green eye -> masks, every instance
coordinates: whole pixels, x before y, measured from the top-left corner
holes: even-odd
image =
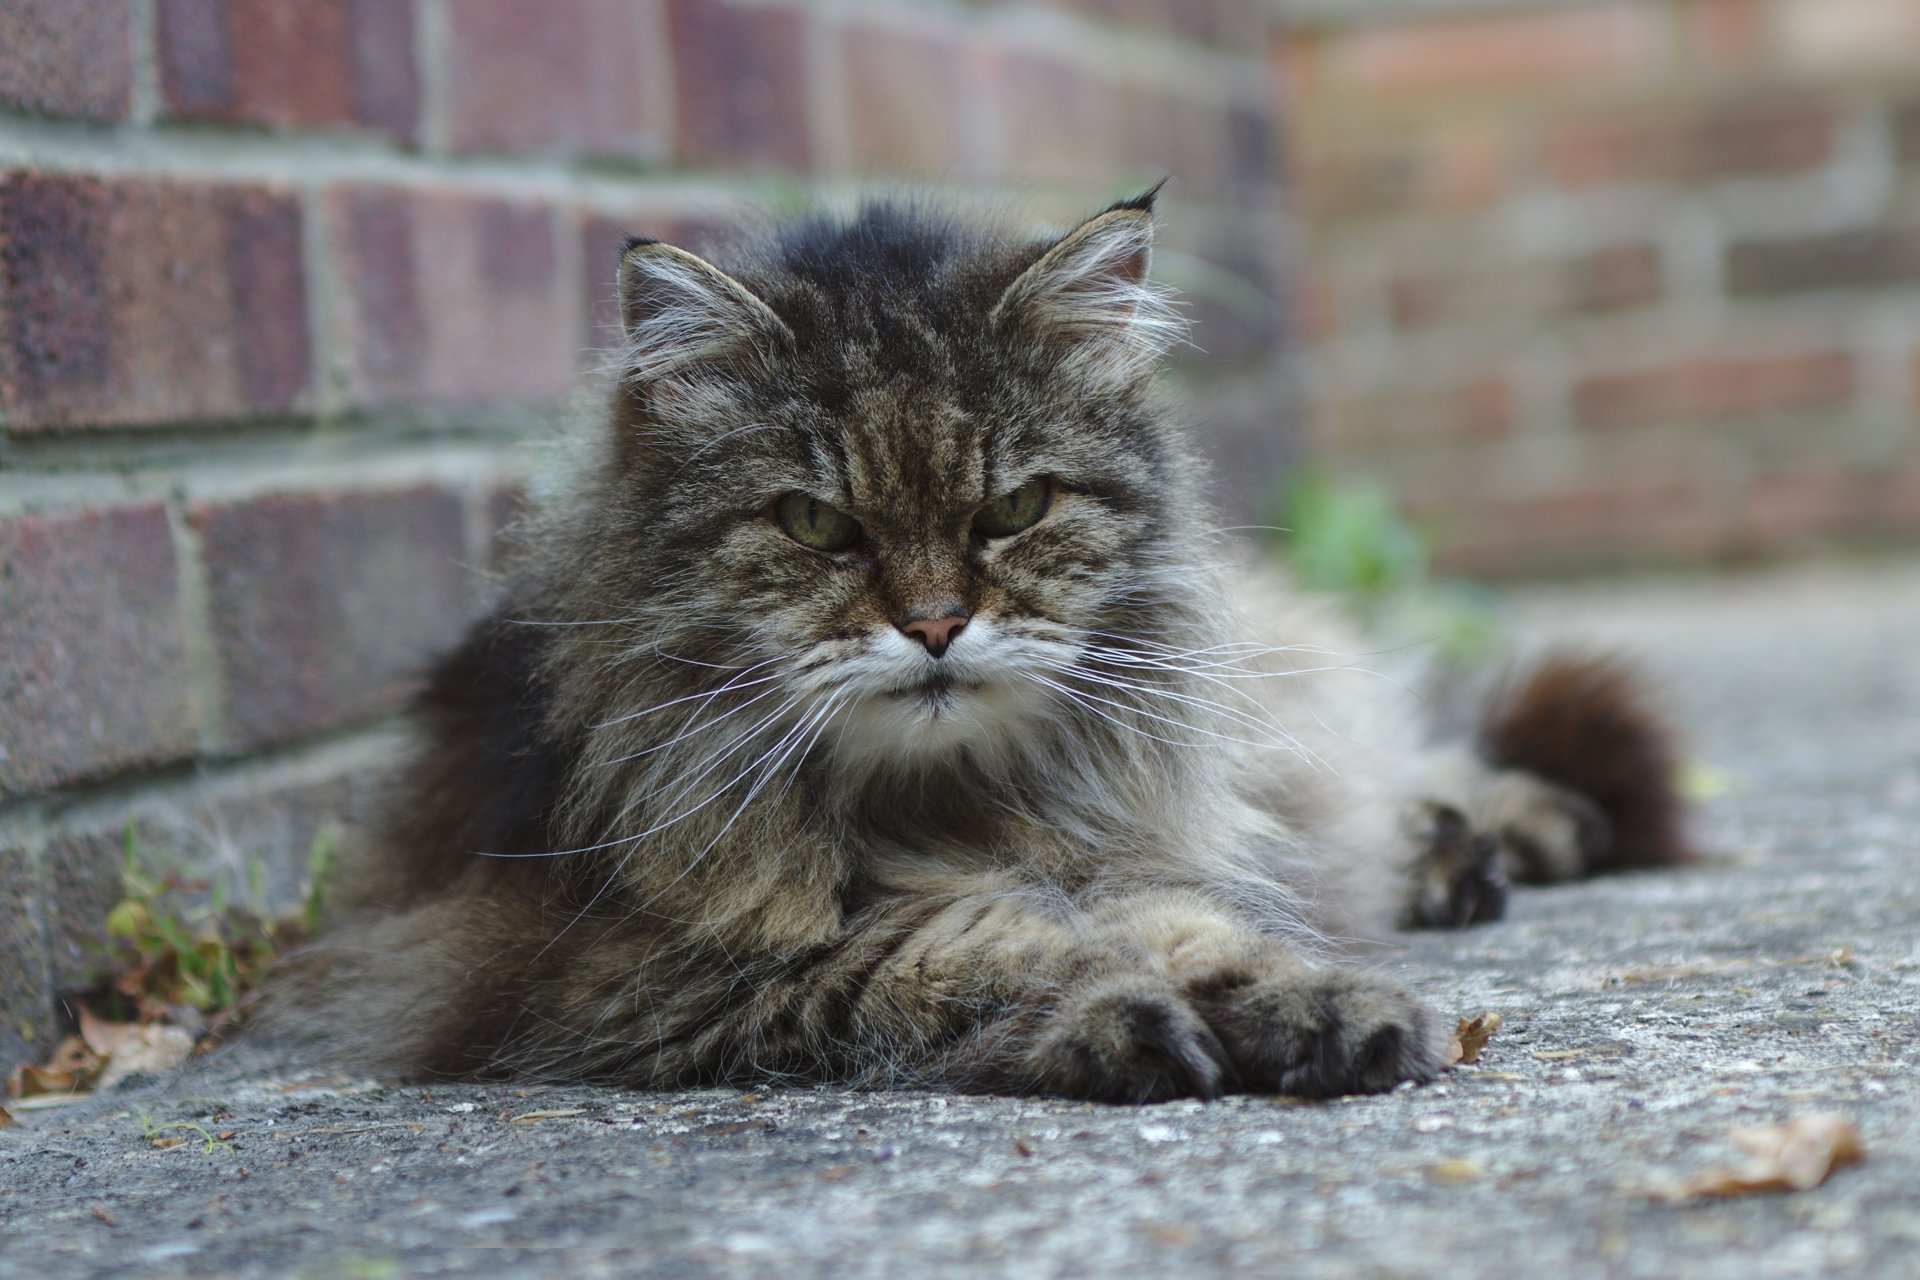
[[[1051,478],[1041,476],[1028,481],[1015,490],[991,500],[980,509],[974,518],[974,529],[983,536],[993,538],[1006,537],[1021,532],[1037,523],[1049,510],[1053,495]]]
[[[781,528],[798,543],[811,549],[826,552],[843,550],[852,545],[860,533],[860,524],[851,517],[823,502],[802,493],[793,493],[781,498],[775,505],[774,511]]]

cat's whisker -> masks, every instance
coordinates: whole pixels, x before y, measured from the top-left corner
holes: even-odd
[[[610,767],[638,760],[668,749],[714,727],[781,692],[779,687],[765,689],[719,715],[703,720],[701,716],[711,708],[711,701],[704,703],[695,711],[690,724],[674,736],[630,753],[593,762],[596,767]]]
[[[1163,714],[1122,700],[1107,698],[1079,689],[1081,695],[1112,707],[1210,737],[1244,746],[1298,752],[1301,748],[1289,739],[1284,740],[1271,737],[1264,741],[1246,738],[1214,730],[1187,720]],[[1136,687],[1117,686],[1083,671],[1070,669],[1060,672],[1064,676],[1123,691],[1141,691]],[[1248,726],[1264,733],[1271,733],[1269,727],[1256,722]],[[1226,713],[1227,709],[1211,704],[1204,704],[1210,709]],[[1154,696],[1166,696],[1165,691],[1151,691]]]
[[[781,673],[777,672],[757,679],[748,681],[731,680],[714,689],[697,691],[610,719],[591,723],[587,727],[594,730],[601,730],[642,718],[672,707],[695,701],[709,701],[723,694],[768,683],[781,678]],[[739,672],[744,675],[771,665],[780,659],[769,659]]]
[[[1131,692],[1162,699],[1214,714],[1273,739],[1272,745],[1285,747],[1290,750],[1300,750],[1300,744],[1270,715],[1256,715],[1198,695],[1128,680],[1106,674],[1071,667],[1059,669],[1062,675],[1094,683],[1119,692]]]

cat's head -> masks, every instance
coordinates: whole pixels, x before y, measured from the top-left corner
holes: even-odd
[[[1089,648],[1178,635],[1192,591],[1188,537],[1199,513],[1193,465],[1178,432],[1150,404],[1146,383],[1181,324],[1149,279],[1152,193],[1100,212],[1063,237],[1038,242],[987,232],[890,204],[866,207],[848,221],[806,220],[720,266],[657,241],[630,242],[620,264],[620,301],[627,346],[614,421],[613,562],[631,568],[631,591],[646,592],[671,656],[711,665],[712,676],[767,695],[763,709],[814,723],[838,747],[899,760],[1014,741],[1061,712],[1065,698],[1097,714],[1099,691],[1074,684],[1076,665]]]

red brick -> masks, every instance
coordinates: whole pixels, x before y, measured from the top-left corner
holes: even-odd
[[[1241,7],[1230,0],[1062,0],[1062,7],[1077,10],[1105,21],[1170,33],[1194,41],[1217,44],[1231,41],[1237,33],[1231,10]]]
[[[1682,10],[1685,48],[1693,65],[1724,71],[1747,70],[1765,62],[1770,52],[1768,14],[1761,0],[1692,0]]]
[[[1903,165],[1920,167],[1920,101],[1908,101],[1898,106],[1894,111],[1893,120],[1896,156]]]
[[[349,393],[360,403],[548,403],[565,394],[572,383],[580,307],[578,282],[558,269],[556,210],[546,203],[501,200],[459,193],[379,187],[350,187],[329,192],[327,219],[336,254],[337,291]]]
[[[131,425],[286,413],[302,404],[312,378],[298,204],[292,195],[264,187],[82,177],[15,171],[0,177],[0,402],[12,430],[91,425]]]
[[[1654,245],[1645,242],[1612,246],[1595,251],[1573,261],[1567,269],[1567,302],[1575,311],[1609,311],[1648,303],[1659,299],[1665,291],[1659,251]]]
[[[198,713],[191,693],[178,570],[165,509],[157,503],[86,512],[13,516],[0,520],[0,798],[183,758],[197,741]]]
[[[1326,49],[1328,74],[1342,90],[1369,98],[1509,92],[1537,93],[1631,81],[1658,70],[1661,51],[1660,16],[1651,6],[1622,0],[1554,11],[1437,18],[1364,27],[1334,42]]]
[[[1447,507],[1451,517],[1423,518],[1423,526],[1436,530],[1435,564],[1446,572],[1491,575],[1697,560],[1712,556],[1722,545],[1725,518],[1706,492],[1689,479],[1615,475],[1517,498],[1480,491]]]
[[[470,613],[469,560],[462,503],[457,496],[434,487],[394,491],[279,494],[231,503],[195,505],[188,517],[200,537],[209,586],[209,618],[220,668],[225,738],[231,747],[249,747],[296,738],[394,710],[430,657],[457,638]]]
[[[298,128],[362,125],[412,139],[418,124],[419,92],[414,63],[412,0],[215,0],[160,0],[156,13],[161,92],[167,113],[184,118]]]
[[[955,31],[909,32],[873,25],[851,25],[841,35],[842,98],[850,158],[856,172],[961,179],[980,175],[980,161],[969,146],[969,126],[980,110],[969,99],[970,54]]]
[[[1873,521],[1873,478],[1839,465],[1815,463],[1797,469],[1766,471],[1754,476],[1741,495],[1734,514],[1730,550],[1742,554],[1777,554],[1791,550],[1810,550],[1832,537],[1868,529]]]
[[[1903,227],[1870,227],[1812,235],[1735,242],[1727,248],[1725,278],[1728,291],[1736,295],[1766,295],[1832,288],[1881,287],[1920,279],[1920,229]]]
[[[637,157],[655,151],[658,125],[649,116],[645,81],[655,73],[642,32],[655,24],[641,21],[653,6],[626,0],[463,0],[448,6],[447,78],[449,134],[455,148],[479,151],[559,150],[614,157]]]
[[[125,0],[10,0],[0,7],[0,103],[43,114],[105,120],[124,118],[129,108],[131,77],[130,42],[131,17]]]
[[[802,12],[776,7],[731,7],[717,0],[667,0],[669,43],[673,58],[676,106],[676,156],[689,164],[805,172],[813,166],[814,146],[807,126],[809,91],[805,51],[805,20]]]
[[[1323,342],[1337,331],[1341,322],[1339,306],[1331,280],[1323,273],[1304,267],[1296,267],[1287,294],[1287,327],[1290,335],[1306,343]]]
[[[1417,137],[1391,136],[1365,139],[1330,137],[1313,139],[1304,150],[1297,181],[1302,200],[1311,215],[1328,219],[1412,213],[1465,213],[1483,210],[1501,195],[1507,185],[1511,160],[1502,134],[1474,125],[1450,125]]]
[[[1835,409],[1851,401],[1855,385],[1855,367],[1849,354],[1839,351],[1809,351],[1785,354],[1698,357],[1684,362],[1624,372],[1603,373],[1583,378],[1573,388],[1574,414],[1581,426],[1604,429],[1758,418]]]
[[[1013,179],[1052,183],[1102,184],[1111,182],[1125,145],[1118,99],[1112,85],[1088,67],[1046,55],[1014,50],[999,50],[992,62],[998,155],[1002,172]]]
[[[1557,129],[1548,141],[1548,165],[1559,182],[1574,188],[1624,181],[1696,181],[1737,176],[1798,173],[1826,164],[1833,151],[1837,120],[1829,104],[1803,99],[1766,98],[1710,107],[1673,117],[1627,116],[1588,119]]]
[[[1446,285],[1433,274],[1423,272],[1398,274],[1387,283],[1389,317],[1396,329],[1413,330],[1429,327],[1444,316],[1448,310]]]
[[[1327,396],[1328,427],[1337,446],[1362,450],[1388,444],[1449,443],[1498,440],[1512,434],[1515,410],[1512,388],[1504,376],[1490,370],[1438,388],[1402,389]]]

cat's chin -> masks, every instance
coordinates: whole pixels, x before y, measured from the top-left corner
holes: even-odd
[[[894,688],[862,698],[838,724],[835,736],[840,754],[865,758],[870,764],[920,762],[967,748],[978,750],[1004,747],[1028,731],[1034,700],[1018,698],[1016,689],[1002,682],[972,681],[937,675],[917,684]]]

